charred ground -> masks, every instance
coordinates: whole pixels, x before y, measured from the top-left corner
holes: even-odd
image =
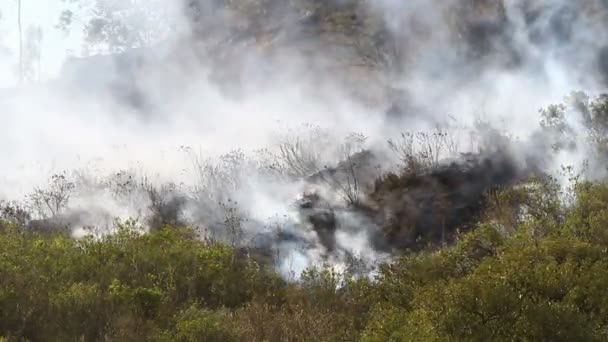
[[[374,248],[380,251],[415,250],[454,241],[458,234],[469,230],[476,225],[479,215],[486,210],[488,198],[491,193],[523,181],[532,176],[532,168],[523,169],[507,151],[497,151],[491,154],[466,154],[459,160],[448,162],[417,173],[405,172],[399,174],[389,173],[377,178],[369,192],[361,196],[361,201],[347,203],[346,205],[332,205],[330,200],[325,199],[318,193],[306,194],[299,205],[301,213],[312,226],[329,252],[335,251],[335,234],[341,225],[335,212],[347,212],[367,218]]]

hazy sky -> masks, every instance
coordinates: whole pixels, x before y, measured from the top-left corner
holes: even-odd
[[[61,31],[55,28],[64,5],[61,0],[22,0],[22,19],[24,33],[28,26],[37,25],[42,27],[44,31],[44,37],[42,49],[42,78],[48,78],[56,74],[69,50],[78,50],[78,29],[70,37],[66,37]],[[0,50],[0,87],[6,87],[15,84],[17,77],[16,69],[18,52],[17,17],[17,0],[0,0],[0,11],[2,15],[0,22],[0,44],[7,49]]]

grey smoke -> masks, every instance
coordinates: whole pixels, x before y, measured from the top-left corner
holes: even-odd
[[[509,1],[502,8],[480,2],[383,0],[366,9],[347,1],[315,2],[311,8],[291,8],[286,1],[279,1],[256,20],[243,22],[220,1],[191,1],[186,4],[197,8],[178,20],[190,32],[149,47],[130,50],[118,55],[77,58],[67,61],[59,79],[47,84],[2,93],[0,100],[6,132],[0,138],[1,161],[6,166],[0,174],[0,197],[20,200],[35,186],[43,186],[50,173],[83,168],[89,170],[88,178],[103,178],[99,187],[81,187],[64,214],[64,220],[76,229],[97,224],[110,226],[113,218],[139,217],[150,226],[191,224],[227,240],[226,221],[240,229],[238,244],[255,246],[280,258],[277,263],[286,272],[324,261],[342,265],[355,253],[369,263],[395,249],[410,248],[417,235],[391,238],[381,235],[392,206],[352,209],[340,193],[353,179],[351,165],[355,166],[361,202],[372,192],[375,178],[395,168],[385,141],[401,132],[431,129],[450,115],[469,127],[479,116],[526,141],[520,152],[473,155],[419,177],[421,184],[415,190],[390,192],[382,201],[423,202],[426,209],[413,220],[417,226],[438,224],[430,195],[447,192],[453,202],[471,203],[482,199],[483,191],[514,182],[526,175],[512,155],[531,156],[523,163],[550,173],[556,162],[541,160],[550,146],[545,137],[537,135],[538,109],[561,101],[564,95],[577,88],[597,94],[608,87],[607,1]],[[285,174],[276,175],[277,136],[303,123],[318,125],[330,132],[332,144],[315,147],[321,152],[316,170],[298,178]],[[344,35],[316,31],[324,10],[354,8],[348,22],[360,26],[363,13],[380,19],[372,28],[376,54],[362,58],[361,51],[348,45],[329,44]],[[118,196],[108,189],[118,170],[131,169],[136,186],[128,196]],[[364,148],[345,154],[338,146],[350,132],[359,132],[368,137]],[[300,211],[298,199],[310,189],[319,193],[318,202]],[[454,208],[449,231],[464,223],[469,208]],[[204,164],[195,166],[182,146],[203,150]],[[245,151],[233,165],[223,158],[233,149]],[[459,184],[443,183],[443,175],[458,173]],[[559,162],[574,163],[579,160],[566,154]],[[152,178],[147,188],[140,186],[145,175]],[[256,33],[269,40],[256,41]]]

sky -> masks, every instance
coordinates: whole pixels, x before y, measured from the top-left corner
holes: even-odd
[[[57,74],[66,56],[79,49],[79,33],[77,29],[68,36],[61,31],[55,28],[60,14],[65,5],[61,0],[22,0],[22,24],[24,33],[28,26],[41,26],[45,35],[42,44],[41,79],[51,78]],[[0,0],[0,10],[2,17],[0,21],[0,45],[5,47],[0,54],[0,88],[14,86],[17,81],[17,75],[16,68],[18,61],[17,0]]]

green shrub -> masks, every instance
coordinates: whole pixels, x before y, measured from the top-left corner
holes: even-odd
[[[520,340],[597,341],[608,339],[608,300],[604,294],[608,284],[608,250],[605,220],[608,201],[608,186],[602,183],[581,183],[576,186],[575,201],[569,208],[544,199],[554,199],[555,194],[541,186],[522,187],[507,201],[497,201],[490,215],[473,230],[460,236],[454,245],[404,254],[389,263],[381,265],[374,279],[360,278],[323,268],[306,270],[297,283],[286,283],[275,273],[228,246],[199,240],[192,230],[170,226],[148,234],[139,233],[134,222],[120,226],[116,234],[100,239],[86,238],[77,241],[60,233],[34,234],[11,224],[0,233],[0,334],[8,341],[88,341],[109,340],[132,341],[150,340],[163,341],[452,341]],[[496,210],[512,210],[515,203],[532,209],[512,222],[512,229],[503,230],[497,222]]]

